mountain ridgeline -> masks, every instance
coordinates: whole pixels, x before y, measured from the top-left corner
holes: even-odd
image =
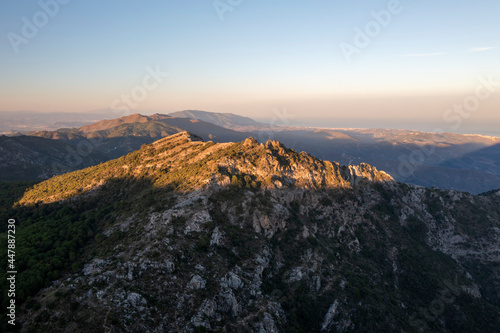
[[[27,189],[8,214],[18,219],[17,239],[19,246],[19,300],[23,304],[18,313],[22,331],[81,332],[358,332],[362,331],[381,332],[496,332],[500,323],[500,191],[494,191],[478,196],[460,192],[425,188],[396,182],[387,174],[367,164],[344,166],[289,149],[277,141],[258,142],[251,138],[235,143],[213,143],[184,131],[156,141],[120,158],[88,168],[52,178]],[[2,274],[2,289],[7,286]]]
[[[86,139],[99,138],[104,140],[116,138],[133,138],[142,139],[149,138],[149,142],[140,141],[143,143],[150,143],[163,137],[180,132],[187,131],[194,133],[207,140],[214,140],[218,142],[237,141],[242,140],[246,137],[244,133],[235,131],[225,128],[200,120],[194,119],[173,117],[168,115],[156,114],[150,116],[146,116],[138,114],[131,115],[111,120],[102,120],[96,123],[83,126],[79,128],[62,129],[55,131],[38,131],[25,133],[29,135],[69,141]],[[140,146],[122,144],[116,147],[117,140],[114,147],[110,144],[100,144],[98,150],[112,154],[116,157],[121,156],[131,151],[138,149]]]

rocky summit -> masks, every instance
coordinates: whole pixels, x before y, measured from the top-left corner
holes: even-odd
[[[460,192],[425,188],[395,182],[390,175],[367,164],[344,166],[289,149],[277,141],[258,142],[252,138],[236,143],[212,143],[183,132],[159,140],[125,156],[96,166],[51,178],[28,189],[13,208],[12,214],[19,217],[18,244],[23,244],[23,255],[19,255],[19,297],[22,302],[18,315],[24,332],[419,332],[496,332],[500,326],[500,199],[497,191],[477,196]]]

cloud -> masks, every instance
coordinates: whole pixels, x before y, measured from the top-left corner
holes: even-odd
[[[494,47],[480,47],[476,48],[472,48],[467,51],[469,52],[481,52],[488,51],[494,49]]]
[[[401,55],[401,57],[426,57],[439,56],[447,54],[444,52],[436,52],[434,53],[425,53],[409,54]]]

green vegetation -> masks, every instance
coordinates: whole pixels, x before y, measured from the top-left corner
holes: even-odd
[[[95,236],[98,227],[98,220],[102,220],[106,207],[95,201],[72,205],[62,204],[38,205],[30,207],[19,207],[10,209],[3,213],[16,221],[15,235],[16,243],[15,267],[17,271],[16,292],[16,300],[19,304],[23,302],[54,280],[58,279],[64,271],[79,267],[78,262],[85,244]],[[6,272],[2,270],[0,277],[0,288],[2,292],[2,307],[4,310],[8,302]],[[1,247],[0,252],[3,267],[7,267],[7,247]],[[6,232],[2,232],[0,236],[3,240],[7,238]],[[5,230],[6,220],[2,220],[2,229]]]

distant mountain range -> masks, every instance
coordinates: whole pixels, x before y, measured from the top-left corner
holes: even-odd
[[[166,115],[157,114],[148,116],[136,114],[114,119],[107,119],[77,128],[67,128],[54,131],[36,131],[26,132],[27,135],[60,140],[76,146],[86,146],[102,157],[101,162],[124,155],[160,138],[187,130],[207,140],[218,142],[237,142],[251,136],[262,142],[271,139],[275,139],[298,151],[306,151],[324,159],[346,164],[366,162],[390,173],[396,180],[426,186],[480,193],[500,187],[500,138],[477,135],[465,135],[441,133],[437,134],[407,130],[367,129],[335,129],[279,127],[272,128],[248,118],[232,114],[224,114],[199,111],[181,111]],[[1,179],[12,179],[3,175]]]
[[[386,173],[365,163],[347,166],[319,159],[305,152],[300,153],[272,139],[261,144],[252,138],[233,143],[206,142],[196,135],[182,132],[158,140],[124,156],[95,166],[54,177],[29,188],[19,197],[7,196],[12,202],[2,216],[16,217],[17,267],[16,318],[23,331],[74,332],[386,332],[496,332],[500,326],[500,191],[479,196],[453,191],[425,188],[396,182]],[[0,273],[0,286],[3,296],[8,286],[7,273],[3,269]],[[344,135],[319,133],[327,137],[346,139]],[[108,125],[102,122],[95,130],[109,130]],[[1,247],[0,255],[7,258],[7,247]],[[0,231],[8,230],[5,218]],[[3,297],[2,308],[6,309],[8,299]]]
[[[55,131],[36,131],[24,133],[28,135],[63,140],[77,140],[102,137],[100,138],[107,139],[121,137],[139,137],[144,139],[149,138],[153,140],[159,138],[183,131],[189,131],[195,133],[203,138],[220,142],[236,141],[245,137],[245,133],[232,130],[203,121],[194,119],[173,117],[168,115],[155,114],[148,116],[137,114],[132,115],[110,120],[102,120],[96,123],[77,128],[63,129]]]
[[[52,131],[65,128],[81,127],[85,125],[92,124],[104,119],[112,120],[121,116],[123,117],[130,116],[130,114],[124,115],[122,111],[104,109],[87,112],[45,112],[23,111],[0,111],[0,134],[11,134],[16,132],[47,131]],[[218,126],[243,131],[264,125],[250,118],[228,113],[220,113],[192,110],[185,110],[168,114],[169,116],[179,118],[187,118],[199,120],[214,124]]]

